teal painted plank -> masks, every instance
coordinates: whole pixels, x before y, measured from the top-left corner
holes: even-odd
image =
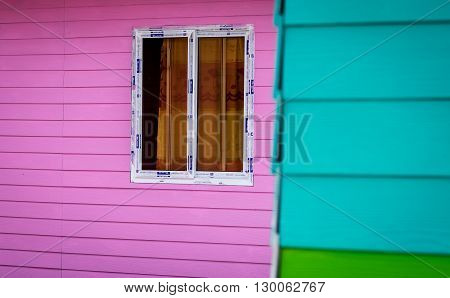
[[[374,99],[393,98],[421,98],[450,97],[450,77],[448,73],[450,66],[450,25],[415,25],[387,41],[386,39],[402,30],[403,26],[369,26],[347,27],[287,28],[285,31],[284,60],[282,72],[282,99],[287,100],[292,98],[309,99],[351,99],[370,98]]]
[[[403,22],[414,21],[427,15],[426,20],[450,20],[450,6],[447,0],[350,0],[342,1],[330,0],[326,1],[308,0],[285,0],[285,20],[286,24],[291,25],[343,23],[366,22]]]
[[[450,179],[399,179],[352,177],[284,177],[281,183],[280,226],[280,242],[282,247],[290,247],[320,249],[366,250],[370,251],[427,253],[436,254],[450,254]]]
[[[368,175],[450,177],[450,101],[424,101],[345,101],[341,102],[331,101],[292,101],[284,104],[284,130],[282,135],[283,145],[283,174],[346,175]],[[300,131],[301,116],[307,114],[312,116],[304,133]],[[302,144],[309,153],[310,163],[303,162],[301,148]]]

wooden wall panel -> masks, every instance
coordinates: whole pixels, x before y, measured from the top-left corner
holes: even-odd
[[[227,0],[213,2],[197,0],[192,3],[176,0],[165,3],[158,1],[125,0],[103,1],[8,0],[10,4],[27,15],[20,14],[4,4],[0,5],[0,164],[0,274],[15,277],[133,277],[189,276],[268,277],[271,257],[269,241],[274,179],[269,171],[273,101],[271,96],[272,78],[276,33],[272,21],[272,1],[258,0],[241,1]],[[129,171],[131,28],[145,26],[211,24],[253,23],[256,30],[256,132],[255,187],[233,187],[131,184]],[[15,271],[10,270],[48,249],[43,256]],[[91,220],[113,208],[117,208],[100,222],[90,224]],[[68,237],[61,245],[49,248],[64,237]]]
[[[232,210],[236,209],[241,210],[257,210],[268,211],[272,209],[272,193],[254,193],[250,196],[245,196],[243,199],[244,194],[239,192],[228,192],[196,191],[194,190],[186,191],[186,196],[180,198],[179,191],[170,189],[161,189],[149,191],[144,191],[137,189],[97,188],[58,187],[44,186],[26,186],[0,185],[0,201],[7,201],[53,203],[78,204],[95,205],[116,206],[120,205],[127,206],[173,207],[184,208],[226,209]],[[133,199],[127,200],[132,197]]]
[[[286,30],[286,37],[287,41],[283,57],[288,61],[283,69],[283,93],[286,99],[293,99],[297,98],[306,99],[351,100],[368,99],[376,100],[387,99],[430,99],[449,98],[450,88],[446,74],[450,66],[450,58],[447,54],[450,47],[450,40],[442,37],[450,34],[450,24],[435,24],[417,25],[402,31],[404,24],[378,26],[355,26],[350,30],[344,26],[324,27],[320,29],[309,27],[293,27]],[[299,76],[298,73],[308,73],[308,76]],[[340,36],[337,44],[335,36]]]
[[[277,10],[275,21],[279,30],[275,93],[280,113],[279,129],[274,137],[281,158],[274,168],[280,173],[279,211],[278,228],[281,250],[281,275],[292,277],[414,277],[441,276],[449,272],[450,236],[450,222],[447,215],[449,209],[450,165],[449,159],[450,145],[450,87],[447,72],[450,66],[450,48],[449,35],[450,6],[440,0],[422,1],[403,0],[397,1],[355,1],[318,3],[308,0],[286,0],[282,10]],[[302,131],[301,125],[307,114],[310,119]],[[282,1],[277,1],[278,8]]]
[[[348,177],[321,177],[311,178],[289,176],[281,182],[281,192],[289,194],[282,198],[280,210],[280,240],[282,246],[325,249],[368,250],[408,253],[448,254],[450,250],[450,219],[447,215],[450,184],[449,179],[398,178],[360,176],[356,178]]]

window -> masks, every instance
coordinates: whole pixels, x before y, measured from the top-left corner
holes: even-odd
[[[254,86],[254,35],[252,26],[226,26],[184,27],[167,27],[155,29],[135,29],[133,35],[132,110],[131,177],[132,182],[147,183],[220,184],[227,185],[253,185],[253,108]]]

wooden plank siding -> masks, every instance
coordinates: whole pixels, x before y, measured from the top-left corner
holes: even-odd
[[[273,0],[170,1],[126,0],[103,1],[7,0],[0,8],[0,276],[17,277],[269,277],[271,255],[270,232],[274,179],[269,170],[274,103],[271,95],[275,54],[276,32],[272,24]],[[255,97],[255,187],[188,185],[150,185],[130,183],[129,164],[131,96],[130,91],[132,28],[168,25],[236,24],[249,23],[255,25],[256,64]]]
[[[279,173],[279,213],[277,231],[280,244],[280,276],[291,277],[447,277],[450,273],[450,220],[448,216],[450,204],[450,83],[448,72],[450,65],[450,2],[436,0],[362,1],[352,0],[343,2],[303,0],[279,0],[275,20],[279,28],[275,93],[281,118],[274,141],[283,145],[279,147],[280,161],[275,163],[274,170]],[[299,131],[302,118],[308,114],[310,121],[304,131]],[[432,266],[424,266],[428,261]]]

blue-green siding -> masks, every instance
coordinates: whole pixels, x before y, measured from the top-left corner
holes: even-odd
[[[450,193],[450,184],[446,179],[347,177],[287,177],[282,180],[282,195],[280,226],[282,247],[289,247],[349,250],[448,254],[450,250],[450,220],[448,206],[448,197]]]
[[[287,117],[282,135],[286,149],[284,152],[283,175],[316,175],[355,176],[381,176],[387,178],[422,177],[429,181],[433,178],[450,177],[450,100],[428,100],[400,101],[395,100],[315,101],[291,101],[284,104],[285,113]],[[304,165],[301,161],[300,143],[296,135],[302,117],[288,116],[292,115],[312,114],[312,118],[303,136],[303,143],[310,153],[311,163]]]
[[[288,27],[285,32],[284,61],[282,76],[284,99],[329,99],[345,101],[351,99],[387,99],[404,100],[446,98],[450,93],[449,75],[450,63],[450,24],[414,25],[407,29],[404,25],[342,26],[320,27]]]
[[[277,2],[275,21],[279,30],[279,37],[276,80],[274,94],[278,104],[278,118],[274,148],[274,171],[280,176],[278,230],[281,246],[300,249],[362,251],[450,255],[450,2],[430,0],[392,0],[340,1],[286,0]],[[312,117],[306,130],[299,133],[298,127],[304,114]],[[302,159],[302,145],[307,149],[310,160]]]
[[[347,0],[343,1],[327,0],[318,1],[312,0],[286,0],[284,4],[284,23],[288,25],[321,25],[352,24],[359,25],[364,24],[383,23],[414,22],[418,20],[431,21],[448,21],[450,18],[450,7],[446,0]]]

